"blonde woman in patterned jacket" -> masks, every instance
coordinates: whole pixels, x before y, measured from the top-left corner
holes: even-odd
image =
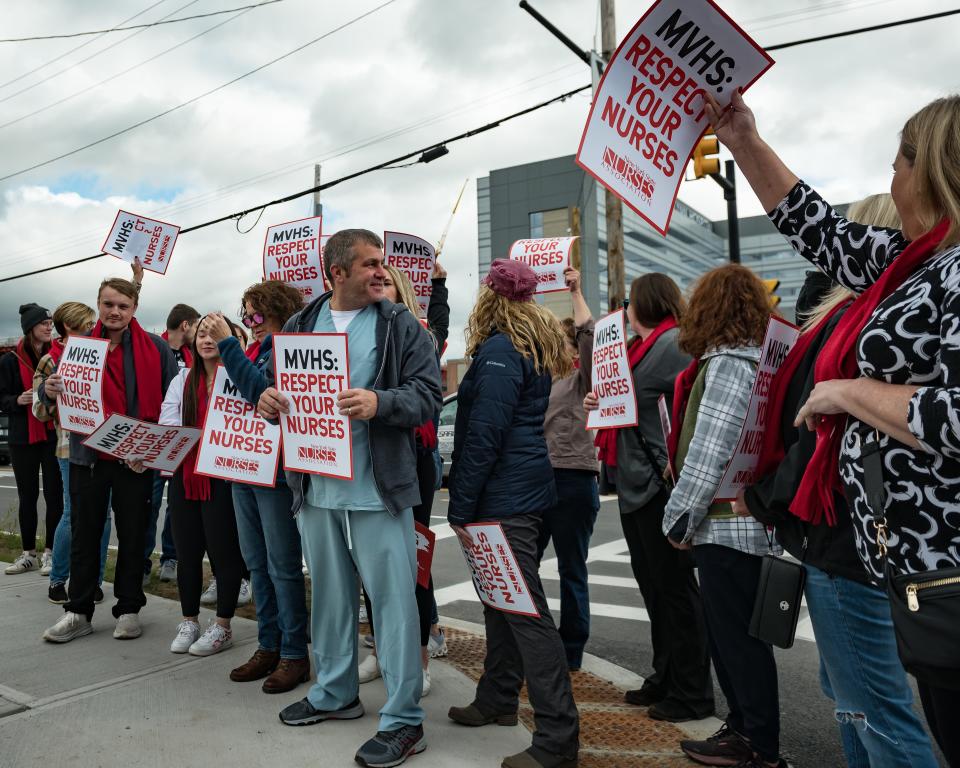
[[[896,574],[956,568],[960,563],[960,97],[952,96],[932,102],[907,120],[896,152],[891,192],[902,222],[902,231],[868,227],[845,220],[787,167],[758,134],[752,113],[738,93],[724,111],[712,99],[706,110],[719,138],[729,149],[773,221],[799,254],[858,295],[819,355],[815,375],[816,385],[796,419],[818,432],[817,447],[790,511],[804,519],[831,518],[833,491],[842,487],[850,501],[857,547],[867,571],[879,582],[887,566]],[[909,669],[917,678],[922,705],[932,732],[951,765],[960,765],[960,669],[912,664]],[[863,447],[879,444],[884,494],[868,495]],[[949,640],[930,636],[930,644]]]

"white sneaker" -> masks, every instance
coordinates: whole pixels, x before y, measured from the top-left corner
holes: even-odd
[[[48,551],[44,551],[42,554],[41,559],[40,575],[48,576],[52,570],[53,562],[52,552]]]
[[[134,639],[140,637],[142,632],[138,614],[127,613],[129,614],[122,614],[117,620],[116,626],[113,635],[114,639]]]
[[[443,630],[439,629],[437,636],[431,633],[428,640],[428,654],[430,658],[439,658],[447,656],[448,650]]]
[[[208,656],[232,647],[232,631],[211,620],[203,634],[189,646],[189,654],[196,656]]]
[[[251,582],[247,579],[242,579],[237,602],[238,606],[246,605],[250,603],[252,598]]]
[[[212,578],[207,587],[200,597],[201,604],[206,605],[215,605],[217,601],[217,586],[216,579]]]
[[[14,575],[24,573],[32,570],[36,570],[39,566],[39,562],[37,556],[28,552],[24,551],[13,563],[5,569],[5,574],[10,575]]]
[[[65,612],[57,622],[43,633],[43,639],[49,642],[58,643],[65,643],[82,636],[92,633],[93,629],[91,623],[85,616],[72,612]]]
[[[431,679],[429,669],[424,668],[422,672],[422,689],[421,698],[426,696],[430,693],[431,687]]]
[[[187,653],[190,647],[201,635],[201,629],[199,623],[191,620],[184,620],[178,625],[177,634],[170,647],[171,652],[176,653]]]
[[[365,603],[362,600],[359,608],[358,623],[362,624],[369,623],[369,618],[367,612]]]
[[[366,683],[381,677],[381,672],[376,654],[370,653],[359,665],[359,683]]]

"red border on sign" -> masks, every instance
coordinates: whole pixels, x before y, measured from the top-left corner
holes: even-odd
[[[321,279],[322,283],[326,288],[326,280],[323,271],[322,245],[320,241],[322,234],[322,216],[312,216],[286,222],[270,225],[266,228],[262,258],[262,265],[263,279],[266,280],[267,271],[266,268],[266,252],[270,230],[278,227],[282,227],[300,222],[317,220],[319,221],[317,235],[317,249],[321,267]]]
[[[188,429],[199,430],[195,427],[185,427],[181,425],[162,425],[156,422],[149,422],[122,414],[113,413],[109,416],[97,429],[81,441],[83,445],[98,453],[103,453],[114,458],[119,461],[125,461],[125,459],[104,451],[101,451],[88,444],[113,416],[119,416],[120,418],[127,419],[137,424],[142,424],[148,426],[177,429]],[[171,475],[175,473],[180,467],[192,448],[183,453],[180,459],[171,471]],[[144,463],[144,466],[152,470],[157,469]],[[194,446],[195,448],[202,436],[202,432]]]
[[[475,526],[488,525],[496,525],[499,529],[517,567],[517,572],[520,579],[527,594],[530,598],[536,612],[535,614],[523,611],[505,609],[500,607],[490,606],[493,609],[505,613],[528,616],[540,616],[539,610],[534,602],[521,567],[514,551],[506,535],[500,522],[491,521],[487,522],[478,522],[465,524],[462,526],[465,530]],[[489,604],[484,603],[478,592],[478,599],[485,605]]]
[[[101,253],[105,255],[109,255],[122,261],[126,261],[123,258],[107,251],[106,246],[115,227],[121,213],[123,213],[170,227],[176,230],[170,250],[170,252],[164,264],[164,268],[162,272],[144,267],[144,269],[158,274],[165,275],[170,262],[175,244],[179,236],[181,227],[171,223],[126,211],[119,208],[113,223],[108,231],[108,234],[101,249]]]
[[[437,260],[436,248],[432,243],[417,235],[396,231],[385,230],[383,238],[384,250],[384,263],[391,266],[388,261],[386,244],[387,244],[387,234],[402,235],[406,237],[416,238],[430,247],[433,251],[433,260],[435,265]],[[422,308],[426,313],[429,306],[429,300],[432,295],[432,274],[430,283],[431,292],[427,297],[427,305]]]
[[[570,239],[571,241],[566,252],[566,262],[564,268],[565,269],[570,267],[571,255],[572,248],[575,240],[579,240],[581,236],[573,236],[565,235],[565,236],[554,238],[521,238],[513,242],[508,250],[508,259],[522,261],[518,259],[514,259],[510,256],[514,247],[517,243],[522,241],[564,239]],[[558,288],[542,291],[535,291],[535,295],[542,295],[560,292],[569,292],[569,288]]]
[[[234,476],[225,476],[202,472],[197,469],[199,462],[199,458],[203,443],[204,435],[206,431],[206,424],[209,417],[211,408],[209,404],[205,415],[200,439],[197,445],[197,455],[194,467],[195,474],[216,479],[261,487],[276,487],[276,478],[280,454],[282,450],[282,438],[274,458],[272,475],[275,480],[271,483],[262,483],[240,479]],[[215,377],[215,383],[221,368],[229,381],[229,376],[226,372],[225,366],[219,362],[217,369],[217,373]],[[256,407],[254,404],[254,412],[256,412]],[[241,399],[246,399],[241,396]]]
[[[93,337],[82,337],[90,341],[103,342],[106,346],[106,351],[104,355],[104,365],[101,369],[100,396],[100,403],[103,414],[103,421],[95,427],[93,431],[86,433],[65,426],[62,422],[61,410],[58,402],[57,411],[57,419],[61,430],[73,433],[87,435],[91,435],[107,420],[103,398],[103,382],[106,366],[106,355],[109,350],[109,339]],[[69,337],[66,344],[69,345]]]
[[[344,416],[347,422],[348,445],[350,476],[346,477],[342,475],[310,470],[288,466],[287,461],[288,453],[284,447],[284,469],[296,472],[353,481],[354,479],[352,440],[352,419],[348,416]],[[339,333],[323,332],[321,333],[281,333],[273,334],[274,341],[272,349],[273,356],[274,372],[277,372],[277,348],[276,341],[277,337],[315,336],[330,336],[343,337],[347,380],[347,388],[350,388],[349,353],[349,343],[347,333]],[[281,426],[281,442],[283,432]]]
[[[663,236],[667,236],[682,181],[676,186],[665,227],[662,229],[643,212],[621,197],[591,170],[579,160],[597,101],[594,97],[581,137],[575,159],[576,164],[585,172],[594,178],[599,184],[608,189],[632,210]],[[755,77],[742,87],[742,92],[748,90],[775,62],[764,49],[760,46],[712,0],[703,0],[708,4],[721,16],[749,43],[768,61],[767,65],[759,71]],[[641,17],[619,43],[597,86],[596,95],[601,94],[606,77],[610,70],[610,66],[618,57],[626,41],[631,38],[636,30],[653,10],[658,7],[662,0],[657,0]],[[701,133],[681,167],[686,168],[692,157],[697,145],[709,128],[709,123]]]
[[[634,397],[635,415],[636,420],[632,424],[618,425],[614,427],[593,427],[585,426],[586,431],[593,431],[603,429],[611,429],[630,428],[638,426],[639,422],[639,411],[636,399],[636,388],[632,379],[632,370],[630,373],[631,389]],[[626,326],[626,314],[624,309],[619,309],[609,313],[601,318],[601,322],[615,314],[621,313],[621,334],[625,348],[627,347]],[[627,351],[627,358],[629,362],[629,351]],[[593,384],[591,375],[591,385]]]

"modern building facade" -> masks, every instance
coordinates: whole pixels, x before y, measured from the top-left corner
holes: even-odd
[[[523,238],[580,235],[580,264],[585,298],[596,317],[607,312],[607,254],[604,194],[601,187],[568,156],[495,170],[477,180],[478,214],[479,277],[485,276],[493,259],[507,256],[512,242]],[[678,200],[668,235],[664,238],[625,205],[623,213],[626,288],[639,275],[657,271],[670,275],[684,290],[701,274],[728,261],[727,221],[713,222]],[[763,278],[780,278],[781,312],[792,319],[797,296],[810,265],[797,256],[764,215],[739,219],[741,262]],[[541,296],[544,303],[562,317],[570,314],[570,302],[564,293]]]

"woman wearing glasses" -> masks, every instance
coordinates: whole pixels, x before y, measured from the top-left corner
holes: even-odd
[[[235,682],[247,682],[266,678],[261,689],[266,693],[286,693],[309,678],[310,666],[307,654],[307,613],[299,531],[291,511],[292,497],[279,461],[276,483],[272,488],[233,482],[233,499],[242,554],[251,575],[257,613],[259,646],[250,660],[229,674]],[[272,335],[280,331],[288,318],[301,309],[303,302],[300,292],[283,282],[270,280],[250,286],[242,296],[242,323],[252,331],[254,342],[244,351],[221,314],[210,314],[202,320],[200,328],[217,341],[221,359],[231,380],[245,399],[255,404],[268,384],[263,372],[272,355]]]

